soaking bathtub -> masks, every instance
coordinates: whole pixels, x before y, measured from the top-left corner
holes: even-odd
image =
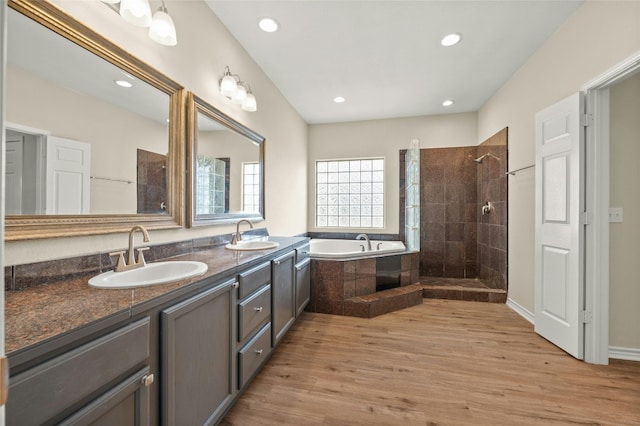
[[[319,239],[310,239],[310,249],[309,254],[312,259],[321,259],[344,260],[357,259],[371,257],[376,257],[396,253],[402,253],[406,252],[406,247],[402,241],[389,241],[371,240],[371,251],[367,250],[367,240]]]

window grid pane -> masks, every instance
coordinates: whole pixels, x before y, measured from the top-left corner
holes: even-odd
[[[316,227],[373,228],[384,228],[384,159],[376,158],[366,159],[321,161],[316,161]]]
[[[256,162],[248,162],[242,164],[243,170],[243,184],[242,211],[251,212],[259,212],[260,193],[259,188],[259,183],[260,165]]]

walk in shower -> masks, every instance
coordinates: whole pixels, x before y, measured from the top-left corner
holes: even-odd
[[[472,300],[504,301],[506,297],[507,281],[507,129],[505,128],[478,146],[424,149],[420,149],[420,277],[426,289],[430,284],[437,288],[431,296]],[[401,188],[400,200],[401,222],[406,208],[404,192]],[[404,178],[404,165],[400,164],[402,189]],[[402,163],[405,154],[401,151],[400,158]],[[400,228],[404,229],[402,222]]]

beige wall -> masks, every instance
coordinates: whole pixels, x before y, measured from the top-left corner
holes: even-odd
[[[172,2],[169,10],[178,30],[178,45],[174,47],[161,46],[149,39],[146,30],[128,24],[100,1],[72,1],[54,0],[55,4],[106,37],[165,74],[205,100],[266,138],[266,221],[259,226],[267,226],[273,235],[294,235],[306,232],[307,212],[307,173],[307,125],[293,109],[267,77],[203,2],[189,1]],[[103,236],[64,238],[6,243],[5,264],[10,265],[113,250],[127,245],[124,233]],[[258,112],[245,112],[222,96],[217,90],[218,82],[226,65],[249,82],[258,101]],[[233,225],[189,229],[151,231],[151,243],[155,244],[231,232]],[[160,3],[152,0],[152,8],[156,9]]]
[[[480,110],[478,114],[478,143],[504,127],[509,127],[509,162],[511,170],[531,165],[535,162],[534,117],[536,112],[578,91],[581,86],[625,59],[640,50],[640,1],[587,1],[581,6]],[[528,169],[509,179],[509,297],[530,312],[534,312],[534,169]],[[612,305],[612,310],[618,309]]]
[[[610,206],[624,208],[623,222],[610,224],[610,307],[610,345],[625,348],[640,348],[640,309],[638,305],[640,298],[640,280],[636,266],[638,259],[638,244],[640,240],[640,193],[637,186],[640,181],[640,168],[638,164],[640,157],[640,73],[610,88]]]
[[[477,144],[477,122],[475,113],[456,114],[366,121],[316,125],[311,125],[309,129],[309,189],[309,210],[308,227],[309,231],[344,232],[345,228],[315,228],[315,161],[319,160],[366,157],[385,157],[385,226],[382,230],[376,229],[371,232],[395,234],[399,232],[399,150],[410,148],[411,139],[420,139],[420,148],[429,148],[453,146],[473,146]],[[358,232],[359,229],[346,231]]]

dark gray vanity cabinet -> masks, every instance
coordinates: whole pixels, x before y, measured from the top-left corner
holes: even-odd
[[[151,337],[149,316],[141,319],[67,351],[16,375],[11,378],[6,413],[6,425],[77,424],[89,424],[148,425],[150,408],[149,386],[155,381],[148,364],[150,355]]]
[[[237,390],[235,374],[236,369],[235,354],[236,326],[235,322],[236,296],[237,281],[231,279],[161,311],[162,403],[162,424],[167,425],[175,425],[179,426],[215,424],[234,400]]]
[[[271,278],[271,262],[266,262],[239,274],[238,279],[239,284],[238,319],[238,386],[239,390],[244,387],[268,358],[271,351],[271,316],[272,312],[271,301],[272,297]]]
[[[308,244],[296,249],[295,279],[296,318],[300,315],[310,300],[311,261],[309,257],[309,246]]]
[[[272,260],[272,346],[275,347],[286,333],[295,320],[296,316],[295,281],[295,249],[290,252]]]

